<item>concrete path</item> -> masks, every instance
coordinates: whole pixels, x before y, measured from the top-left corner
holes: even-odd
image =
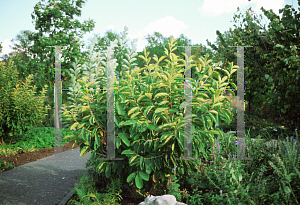
[[[84,158],[80,155],[80,148],[75,148],[75,149],[67,151],[54,155],[29,163],[28,163],[0,173],[0,205],[64,205],[68,199],[72,194],[68,188],[74,189],[76,182],[80,180],[77,178],[77,174],[84,172],[88,175],[87,169],[85,168],[87,161],[90,157],[91,152],[88,152]]]

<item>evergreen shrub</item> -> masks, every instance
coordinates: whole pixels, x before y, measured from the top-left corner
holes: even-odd
[[[74,91],[69,93],[74,104],[68,107],[64,107],[63,120],[74,122],[70,129],[76,128],[80,133],[64,137],[77,141],[75,143],[80,144],[80,154],[83,158],[91,150],[91,156],[88,161],[96,172],[107,178],[119,177],[129,190],[131,186],[136,189],[131,193],[138,193],[145,197],[145,194],[161,184],[166,188],[168,177],[173,175],[173,169],[176,165],[180,170],[177,174],[177,178],[181,181],[186,178],[186,173],[197,171],[198,161],[190,160],[175,160],[175,158],[183,158],[185,150],[184,146],[186,138],[184,134],[184,109],[185,105],[184,84],[185,78],[183,77],[185,61],[171,52],[176,49],[173,37],[169,44],[169,51],[165,48],[165,55],[159,59],[154,54],[154,60],[158,63],[149,65],[148,53],[144,50],[144,56],[138,56],[146,62],[146,67],[134,69],[136,57],[134,41],[132,45],[132,49],[123,61],[126,76],[120,76],[119,81],[114,91],[115,95],[115,158],[122,158],[125,160],[104,160],[98,159],[107,157],[107,102],[106,91],[94,93],[96,88],[107,87],[106,67],[109,63],[108,58],[114,50],[108,49],[106,53],[107,62],[97,60],[96,56],[102,55],[92,52],[96,40],[96,36],[90,49],[89,62],[83,65],[74,64],[73,86]],[[190,66],[196,66],[198,81],[191,79],[191,87],[201,90],[209,90],[205,92],[192,89],[192,123],[191,127],[192,133],[192,158],[200,159],[207,158],[215,139],[226,136],[220,129],[211,129],[213,121],[217,124],[231,122],[233,116],[229,108],[230,102],[224,94],[228,84],[230,76],[236,71],[237,66],[230,65],[229,71],[224,72],[229,76],[221,77],[217,71],[220,67],[212,68],[209,64],[212,60],[207,61],[208,53],[205,58],[200,59]],[[167,63],[163,68],[158,64],[165,58]],[[146,69],[145,77],[140,77],[140,72]],[[82,77],[78,75],[81,69],[85,70]],[[127,39],[123,38],[118,40],[122,43]],[[236,84],[230,84],[236,89]],[[114,41],[113,46],[118,43]]]

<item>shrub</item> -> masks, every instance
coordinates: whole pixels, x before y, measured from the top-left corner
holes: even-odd
[[[43,106],[45,95],[47,88],[43,89],[40,96],[38,96],[38,100],[34,99],[36,87],[28,86],[32,78],[32,74],[27,78],[25,83],[18,81],[18,73],[13,67],[13,63],[11,58],[7,69],[4,65],[4,63],[0,63],[0,88],[1,86],[0,95],[1,100],[0,103],[0,136],[3,142],[3,137],[6,138],[10,136],[12,138],[16,134],[24,134],[27,130],[31,129],[34,125],[38,123],[45,117],[44,106]]]
[[[182,158],[184,153],[184,120],[183,116],[185,103],[184,98],[184,79],[182,74],[185,61],[173,54],[175,42],[172,38],[169,44],[170,52],[165,48],[165,55],[158,60],[156,54],[154,60],[158,63],[148,65],[151,59],[147,59],[148,53],[144,50],[145,56],[138,56],[146,62],[146,67],[133,69],[136,54],[134,45],[130,54],[126,54],[123,67],[130,70],[119,81],[120,88],[115,88],[115,104],[116,108],[115,119],[115,158],[121,158],[125,160],[100,160],[108,153],[104,151],[107,146],[105,142],[107,99],[105,93],[93,94],[93,89],[101,85],[105,86],[107,78],[94,68],[89,68],[90,73],[86,72],[86,77],[76,80],[80,83],[74,84],[75,89],[85,88],[85,90],[77,90],[77,96],[73,93],[71,99],[81,104],[74,105],[70,111],[66,110],[62,115],[66,120],[75,122],[70,129],[76,128],[82,131],[78,134],[69,136],[78,143],[83,143],[80,147],[80,154],[84,157],[87,152],[92,151],[90,161],[99,173],[105,173],[106,178],[117,175],[122,176],[124,184],[129,188],[133,183],[143,197],[155,185],[162,184],[165,189],[167,182],[167,177],[171,175],[174,166],[180,167],[178,174],[179,181],[184,178],[189,171],[197,171],[198,162],[191,160],[175,160],[175,158]],[[218,124],[222,122],[230,123],[233,115],[225,104],[228,100],[219,89],[225,89],[228,84],[224,82],[228,77],[221,78],[219,73],[215,71],[220,67],[213,68],[209,64],[212,60],[205,61],[209,57],[208,53],[205,59],[199,59],[200,62],[196,68],[199,81],[191,79],[192,87],[207,90],[208,94],[198,91],[193,95],[192,106],[192,130],[193,134],[192,145],[193,153],[192,157],[198,159],[205,158],[208,152],[205,147],[213,144],[216,136],[224,136],[221,130],[209,130],[212,126],[212,121]],[[163,68],[158,64],[166,57],[167,65]],[[229,76],[236,71],[236,66],[231,65],[230,73],[226,72]],[[146,68],[149,72],[144,72],[145,77],[139,77],[139,73]],[[75,74],[79,73],[82,65],[75,66]],[[90,59],[93,56],[90,49]],[[80,113],[84,117],[77,117]],[[212,98],[213,102],[207,102]],[[111,55],[108,50],[107,56]],[[94,88],[89,92],[90,87]],[[109,64],[101,61],[105,65]],[[208,71],[209,76],[205,75]],[[235,88],[235,84],[231,83]],[[135,189],[132,193],[136,193]]]

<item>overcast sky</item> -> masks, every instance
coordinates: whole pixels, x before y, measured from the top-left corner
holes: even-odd
[[[94,30],[89,33],[85,34],[82,40],[85,42],[96,34],[100,34],[101,38],[107,30],[112,30],[119,33],[124,31],[124,26],[127,26],[129,30],[127,36],[129,40],[128,44],[131,48],[131,43],[133,39],[137,38],[137,51],[142,51],[147,44],[147,40],[144,37],[148,34],[152,35],[155,31],[160,33],[165,37],[172,35],[177,39],[182,33],[191,40],[192,44],[201,43],[207,47],[206,39],[213,43],[217,40],[216,29],[223,33],[231,28],[235,29],[233,18],[235,12],[237,14],[237,7],[244,13],[250,6],[258,14],[262,14],[262,20],[261,24],[267,26],[270,22],[260,9],[262,6],[267,10],[272,9],[274,13],[282,17],[282,14],[279,15],[279,9],[283,8],[286,4],[291,4],[298,12],[298,5],[297,0],[253,0],[249,3],[248,0],[164,0],[160,1],[154,0],[149,1],[143,0],[89,0],[82,6],[82,13],[81,17],[74,16],[82,23],[85,20],[93,19],[96,22]],[[22,30],[28,30],[37,32],[31,18],[33,12],[33,8],[40,0],[0,0],[0,18],[1,16],[0,27],[5,30],[0,31],[0,42],[2,42],[3,51],[0,55],[7,54],[13,50],[8,47],[13,44],[10,41]]]

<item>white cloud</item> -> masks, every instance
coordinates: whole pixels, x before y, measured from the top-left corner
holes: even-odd
[[[114,30],[115,28],[115,26],[113,25],[109,25],[108,27],[107,25],[107,30]]]
[[[5,53],[6,54],[7,54],[13,51],[9,46],[12,46],[13,45],[9,39],[5,39],[2,43],[1,46],[2,44],[2,53],[0,53],[0,57],[3,57]]]
[[[2,53],[0,53],[0,58],[2,58],[6,53],[7,55],[15,50],[12,49],[12,48],[9,47],[13,47],[16,45],[14,44],[20,45],[20,43],[16,41],[11,42],[11,40],[7,39],[5,39],[2,43]],[[29,44],[32,45],[33,45],[33,43]],[[23,47],[22,50],[24,50]],[[32,57],[33,59],[33,56]]]
[[[166,16],[166,17],[158,19],[153,22],[152,22],[145,26],[143,30],[142,30],[136,33],[138,34],[132,35],[128,34],[128,38],[130,39],[130,43],[131,42],[136,38],[140,40],[137,43],[137,51],[140,52],[148,43],[148,42],[145,38],[148,34],[152,36],[154,32],[158,32],[162,34],[165,37],[174,36],[174,38],[178,38],[183,31],[187,30],[189,27],[182,21],[177,19],[172,16]]]

